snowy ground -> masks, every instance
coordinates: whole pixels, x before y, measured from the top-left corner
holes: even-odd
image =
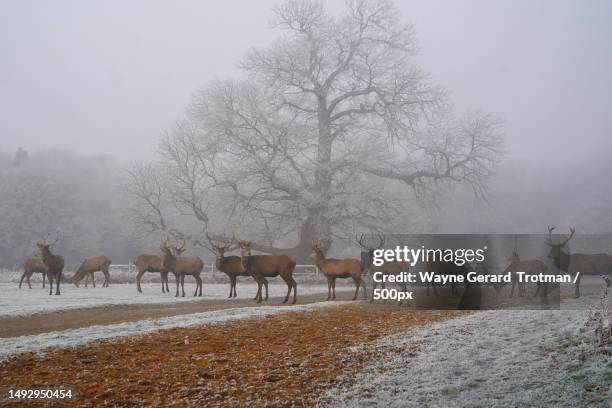
[[[338,304],[333,302],[319,302],[305,305],[281,306],[268,306],[237,308],[175,316],[158,319],[150,319],[120,324],[92,326],[84,328],[9,338],[0,338],[0,361],[17,354],[34,351],[42,354],[41,350],[52,347],[72,347],[97,340],[145,334],[165,329],[186,327],[217,323],[226,321],[260,317],[282,313],[307,311]]]
[[[612,348],[596,347],[593,328],[585,325],[592,312],[588,310],[560,310],[554,311],[492,311],[482,312],[425,327],[387,338],[375,345],[380,351],[380,363],[366,371],[350,389],[330,390],[322,399],[322,406],[332,406],[454,407],[583,406],[609,406],[612,381]],[[598,296],[565,302],[566,308],[591,307],[597,310],[602,301]]]
[[[183,302],[192,302],[207,299],[226,299],[229,293],[229,284],[203,284],[203,297],[192,297],[196,284],[185,284],[186,297],[174,298],[174,287],[169,294],[162,294],[160,283],[142,283],[143,293],[138,293],[135,284],[112,284],[107,288],[98,287],[78,288],[71,284],[65,284],[61,286],[61,296],[48,295],[48,290],[33,282],[33,289],[22,288],[18,289],[16,283],[10,283],[0,283],[0,317],[27,315],[71,309],[89,308],[114,305],[151,304],[163,304]],[[298,284],[297,292],[298,296],[303,295],[321,293],[327,293],[327,285],[312,285]],[[237,284],[238,298],[247,299],[252,299],[256,291],[256,285],[250,282],[242,285]],[[288,287],[283,283],[274,282],[269,284],[269,296],[274,297],[285,296]],[[351,290],[350,286],[339,290]]]

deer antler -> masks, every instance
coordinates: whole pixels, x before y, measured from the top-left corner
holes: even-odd
[[[571,226],[569,227],[570,231],[570,235],[564,240],[562,244],[559,244],[562,246],[566,244],[573,236],[575,232],[576,229],[575,226]]]

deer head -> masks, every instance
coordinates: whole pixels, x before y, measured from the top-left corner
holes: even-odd
[[[207,240],[210,246],[211,247],[206,247],[212,252],[213,252],[218,260],[222,260],[226,251],[230,251],[234,249],[232,244],[233,240],[228,243],[221,243],[221,241],[216,242],[210,237],[208,233],[206,233]]]
[[[559,259],[562,253],[566,254],[567,253],[563,250],[568,241],[572,238],[575,233],[575,226],[570,226],[570,235],[562,239],[558,242],[554,242],[552,238],[552,233],[555,228],[554,226],[548,226],[548,239],[546,243],[551,247],[549,252],[548,257],[552,259]]]
[[[252,245],[254,245],[254,241],[248,241],[242,240],[235,236],[234,235],[233,240],[233,241],[237,243],[237,244],[240,248],[240,252],[242,257],[251,256],[252,249]]]

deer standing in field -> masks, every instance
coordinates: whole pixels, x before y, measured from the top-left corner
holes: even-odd
[[[193,296],[202,296],[202,280],[200,275],[204,265],[203,261],[198,257],[183,257],[178,254],[182,254],[185,248],[185,244],[184,240],[181,247],[174,247],[173,249],[167,239],[160,247],[160,255],[162,270],[174,273],[176,278],[177,287],[175,297],[179,297],[179,280],[182,291],[182,296],[185,297],[184,284],[185,275],[190,275],[194,277],[196,281],[196,289]]]
[[[378,236],[379,241],[377,245],[371,246],[365,244],[365,234],[363,234],[357,239],[356,237],[356,242],[366,254],[366,258],[362,267],[362,270],[368,270],[372,279],[372,296],[370,300],[370,304],[374,299],[374,291],[377,286],[377,282],[373,280],[373,272],[381,272],[383,276],[399,276],[403,272],[409,272],[409,265],[407,262],[397,261],[386,261],[380,266],[374,266],[374,252],[384,246],[385,239],[383,235]],[[406,282],[399,283],[402,291],[407,292],[407,286]],[[382,289],[386,288],[386,283],[384,280],[381,284]],[[383,303],[386,303],[386,298]]]
[[[84,260],[74,275],[70,278],[70,282],[75,284],[76,287],[79,287],[79,283],[85,276],[86,278],[85,287],[87,287],[87,283],[90,277],[95,288],[94,272],[101,271],[104,275],[103,287],[108,287],[110,280],[109,267],[112,263],[111,259],[105,256],[98,256]]]
[[[138,273],[136,277],[137,283],[137,288],[138,292],[142,292],[141,285],[141,279],[145,272],[160,273],[160,278],[162,286],[162,293],[169,293],[168,280],[168,271],[162,269],[161,259],[158,255],[150,254],[141,254],[136,256],[133,260],[134,265],[138,268]],[[180,254],[176,255],[180,257]]]
[[[45,280],[47,273],[47,268],[42,260],[38,258],[31,258],[24,262],[23,269],[24,267],[24,272],[21,277],[19,285],[21,289],[24,278],[26,279],[29,289],[32,288],[30,280],[31,276],[35,273],[41,273],[43,280],[43,288],[45,288]]]
[[[547,243],[551,248],[548,257],[552,259],[560,271],[565,271],[570,274],[574,275],[578,272],[580,272],[575,284],[575,297],[579,299],[580,295],[579,287],[582,275],[595,275],[608,276],[612,270],[612,256],[603,253],[597,254],[570,254],[565,252],[564,248],[567,243],[573,236],[575,232],[575,227],[571,226],[569,236],[557,243],[553,242],[552,235],[552,231],[556,228],[549,226],[548,229],[549,234]]]
[[[210,245],[210,249],[216,256],[215,265],[216,269],[225,273],[230,278],[230,292],[228,298],[236,297],[237,295],[236,289],[237,277],[240,276],[251,276],[243,267],[241,257],[239,256],[225,256],[225,252],[234,249],[231,243],[223,245],[219,243],[214,243],[210,236],[207,233],[207,238]]]
[[[296,264],[295,258],[284,254],[260,255],[251,255],[251,241],[246,241],[238,240],[240,248],[242,267],[254,278],[258,285],[258,290],[256,295],[257,303],[262,302],[262,286],[265,285],[266,291],[265,301],[268,299],[268,282],[266,278],[279,276],[284,280],[288,287],[287,293],[283,303],[288,301],[292,288],[293,290],[293,305],[297,300],[297,284],[292,275]]]
[[[312,256],[318,269],[321,270],[327,279],[328,287],[328,295],[327,300],[335,300],[335,286],[337,278],[352,278],[356,286],[356,289],[352,300],[356,300],[361,286],[363,289],[363,298],[366,299],[366,288],[361,275],[363,266],[359,260],[355,259],[334,259],[325,257],[325,252],[330,246],[328,242],[323,244],[321,243],[312,242],[312,248],[313,252]]]
[[[526,294],[525,282],[518,282],[518,276],[516,272],[525,272],[526,275],[532,275],[547,274],[548,267],[541,260],[525,260],[521,261],[519,256],[516,251],[513,251],[512,255],[507,259],[510,263],[503,273],[505,274],[511,271],[512,275],[512,285],[509,297],[512,298],[515,287],[518,283],[519,298]],[[534,297],[537,297],[543,283],[537,283],[537,288]],[[544,283],[543,297],[547,297],[547,285]]]
[[[56,255],[51,252],[50,247],[58,241],[59,237],[57,237],[52,243],[48,243],[48,237],[44,237],[43,240],[37,243],[38,251],[39,249],[43,262],[47,269],[47,274],[49,281],[50,290],[49,294],[52,295],[53,291],[53,280],[56,279],[56,295],[60,295],[60,281],[64,265],[64,259],[61,255]]]

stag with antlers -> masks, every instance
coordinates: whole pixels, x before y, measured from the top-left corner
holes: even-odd
[[[257,303],[262,302],[262,285],[266,287],[266,295],[265,300],[268,300],[268,282],[266,278],[279,276],[284,280],[288,287],[288,291],[283,303],[288,301],[292,288],[293,290],[293,305],[297,300],[297,284],[293,277],[293,271],[296,265],[296,261],[293,257],[283,254],[261,255],[251,255],[251,250],[252,242],[236,239],[240,248],[241,260],[243,268],[254,278],[258,285],[258,290],[256,295]]]
[[[356,289],[352,300],[356,300],[361,286],[363,289],[363,298],[366,299],[366,289],[362,277],[362,265],[360,261],[356,259],[338,259],[326,258],[325,253],[330,246],[330,242],[318,242],[312,241],[313,258],[318,269],[321,270],[327,279],[328,287],[328,295],[327,300],[335,300],[335,286],[337,278],[352,278],[356,286]]]
[[[175,297],[179,297],[179,280],[183,297],[185,296],[184,285],[184,281],[185,275],[190,275],[194,277],[197,283],[194,296],[202,296],[202,280],[200,275],[204,265],[203,261],[198,257],[187,257],[179,256],[185,251],[185,240],[180,247],[172,247],[167,238],[160,247],[160,255],[162,270],[166,272],[171,272],[175,274],[177,286]]]
[[[366,255],[362,269],[367,269],[371,277],[373,271],[380,272],[385,276],[399,276],[403,272],[408,272],[409,268],[409,264],[407,262],[399,261],[385,261],[383,265],[379,266],[375,266],[373,262],[374,258],[374,252],[384,246],[385,239],[384,235],[380,234],[378,236],[378,241],[377,245],[372,246],[365,244],[365,234],[363,234],[358,238],[356,238],[356,242],[366,254]],[[377,281],[372,281],[372,297],[369,302],[373,302],[374,298],[374,291],[377,285]],[[407,292],[407,286],[405,282],[401,282],[401,289],[405,292]],[[382,289],[385,289],[387,279],[383,279],[383,282],[381,283]]]
[[[557,242],[553,241],[552,233],[555,228],[554,226],[548,226],[548,239],[547,243],[551,248],[548,257],[552,259],[559,270],[569,272],[567,273],[574,275],[580,271],[575,283],[575,297],[579,299],[580,295],[579,285],[580,286],[581,275],[598,275],[605,276],[609,275],[612,270],[612,256],[603,253],[597,254],[571,254],[565,251],[565,246],[575,234],[575,226],[570,226],[570,235],[561,239]]]
[[[251,276],[243,267],[240,256],[225,256],[225,252],[235,249],[231,242],[228,245],[227,243],[215,242],[207,233],[206,236],[210,246],[208,249],[214,254],[216,259],[215,264],[216,269],[225,273],[230,280],[230,291],[228,298],[237,297],[236,285],[238,276]]]
[[[59,239],[58,237],[51,243],[48,242],[48,236],[45,236],[41,241],[37,243],[38,251],[39,249],[43,262],[47,269],[47,277],[48,275],[50,289],[49,294],[52,295],[53,291],[53,280],[56,279],[56,295],[60,295],[60,281],[64,265],[64,259],[62,256],[53,254],[50,249]]]

